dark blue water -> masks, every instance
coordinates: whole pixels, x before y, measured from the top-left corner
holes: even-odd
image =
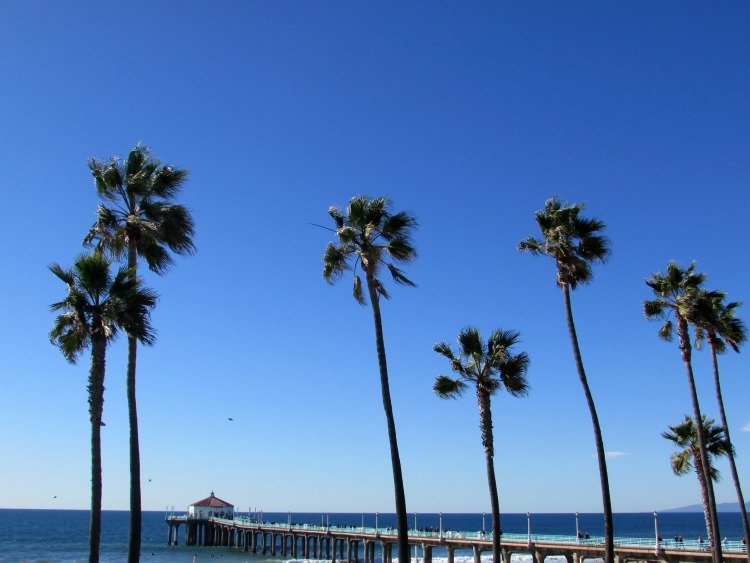
[[[0,561],[86,561],[88,557],[88,511],[58,510],[0,509]],[[167,529],[164,512],[143,512],[142,561],[196,561],[208,560],[249,561],[256,563],[267,561],[282,561],[287,558],[272,558],[258,554],[254,555],[232,548],[173,546],[167,546]],[[101,561],[123,561],[127,555],[128,511],[104,511],[102,519]],[[678,534],[691,539],[706,535],[703,517],[700,513],[681,514],[665,513],[659,515],[660,536],[668,538]],[[614,514],[615,535],[619,537],[652,538],[654,534],[653,513]],[[575,535],[575,514],[531,514],[532,534]],[[478,531],[482,529],[482,514],[443,514],[443,530]],[[741,523],[738,513],[721,513],[720,518],[721,535],[737,541],[741,538]],[[502,531],[509,533],[527,533],[527,514],[506,514],[502,516]],[[603,534],[602,514],[579,514],[579,529],[595,536]],[[362,526],[362,514],[344,514],[332,513],[328,515],[329,525]],[[439,528],[439,514],[417,514],[417,528]],[[293,523],[321,524],[321,513],[291,513]],[[287,522],[288,513],[264,513],[264,521]],[[394,514],[380,514],[378,520],[379,527],[395,526]],[[376,516],[372,513],[364,513],[365,526],[374,526]],[[409,526],[414,527],[414,513],[409,515]],[[490,528],[490,518],[488,514],[485,520],[486,528]]]

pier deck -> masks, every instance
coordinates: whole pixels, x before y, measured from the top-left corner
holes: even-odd
[[[396,530],[389,528],[321,526],[307,524],[299,525],[259,522],[243,517],[228,519],[213,517],[207,520],[192,519],[185,516],[170,516],[165,519],[169,528],[168,543],[176,545],[179,541],[179,528],[185,524],[184,543],[191,545],[214,546],[231,546],[248,551],[308,559],[325,559],[333,562],[360,563],[360,545],[365,563],[374,563],[377,546],[383,563],[393,563],[393,548],[397,541]],[[580,563],[586,559],[602,559],[604,554],[603,538],[582,539],[574,536],[527,534],[503,534],[501,545],[503,563],[509,563],[512,554],[531,554],[535,563],[543,563],[547,556],[564,556],[569,563]],[[615,538],[615,554],[617,563],[632,561],[649,561],[669,563],[712,561],[705,542],[662,540],[657,543],[654,538]],[[492,552],[491,534],[476,532],[430,532],[409,530],[409,544],[421,550],[423,563],[432,563],[433,549],[444,549],[447,553],[448,563],[453,563],[456,550],[471,550],[475,563],[479,563],[482,552]],[[724,542],[722,548],[724,559],[730,561],[748,561],[747,548],[739,542]]]

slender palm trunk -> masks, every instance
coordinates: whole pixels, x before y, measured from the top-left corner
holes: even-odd
[[[390,447],[394,485],[396,512],[396,525],[398,537],[398,557],[400,563],[405,563],[410,560],[407,515],[402,473],[389,386],[386,356],[384,344],[381,315],[379,304],[379,298],[373,277],[368,273],[367,278],[368,290],[373,312],[376,337],[376,345],[379,367],[383,405],[387,421],[389,443]]]
[[[719,374],[715,335],[710,333],[708,338],[711,348],[715,390],[725,439],[729,446],[729,453],[728,458],[731,472],[738,499],[742,521],[745,544],[750,546],[750,527],[748,524],[748,516],[734,458],[734,449],[732,446],[727,422],[724,407]],[[750,549],[748,552],[748,561],[750,561]]]
[[[130,461],[130,522],[128,546],[128,563],[135,563],[139,562],[141,543],[141,503],[140,460],[137,409],[136,396],[136,377],[137,339],[132,336],[128,336],[128,353],[126,383],[130,434],[129,439]],[[131,275],[136,276],[137,260],[137,248],[135,242],[130,242],[128,249],[128,266],[131,270]]]
[[[490,394],[479,385],[477,387],[477,393],[480,415],[480,428],[482,439],[482,443],[485,451],[488,482],[491,504],[493,540],[492,538],[493,552],[493,562],[498,563],[502,561],[500,550],[501,536],[501,532],[499,502],[494,465],[494,445],[493,430],[490,399]]]
[[[600,482],[604,517],[605,563],[614,563],[614,544],[613,521],[606,461],[602,436],[594,401],[589,388],[582,360],[573,318],[570,296],[570,289],[568,284],[562,284],[567,323],[577,370],[584,392],[590,413],[594,433],[600,477]]]
[[[91,428],[91,507],[89,529],[89,563],[98,563],[99,559],[101,529],[102,493],[101,431],[103,407],[105,364],[106,341],[102,335],[95,333],[92,337],[92,359],[89,377],[89,409]]]
[[[709,468],[708,457],[706,449],[702,418],[693,373],[691,361],[691,346],[689,340],[687,320],[677,315],[677,329],[681,354],[686,370],[690,391],[700,456],[695,460],[700,462],[706,476],[706,491],[709,507],[709,514],[712,525],[712,534],[709,538],[710,545],[712,552],[712,558],[715,563],[721,563],[723,559],[721,549],[720,535],[712,480],[706,472]]]
[[[701,500],[704,512],[706,526],[707,536],[709,540],[714,537],[713,528],[713,522],[711,516],[711,510],[707,490],[708,490],[707,479],[708,472],[705,470],[700,461],[700,453],[696,447],[693,451],[694,466],[699,482],[701,493]]]

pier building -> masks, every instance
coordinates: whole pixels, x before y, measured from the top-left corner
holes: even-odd
[[[228,502],[216,497],[212,490],[210,496],[189,505],[187,514],[187,518],[198,520],[208,520],[214,516],[223,518],[232,519],[234,511],[234,506]]]

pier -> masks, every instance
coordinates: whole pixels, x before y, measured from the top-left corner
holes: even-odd
[[[377,550],[383,563],[392,563],[394,548],[397,543],[396,530],[389,528],[320,526],[258,522],[246,517],[223,518],[214,516],[204,519],[173,515],[166,518],[169,545],[179,545],[180,529],[184,526],[183,541],[185,545],[208,546],[228,546],[252,552],[297,559],[319,559],[339,563],[375,563]],[[582,539],[575,536],[529,534],[503,534],[501,543],[502,563],[510,563],[512,554],[530,554],[535,563],[543,563],[548,556],[565,557],[567,563],[580,563],[588,559],[604,559],[603,538]],[[643,561],[667,563],[712,561],[706,542],[626,538],[615,538],[616,563]],[[471,551],[475,563],[480,563],[481,553],[492,552],[491,533],[409,530],[409,545],[421,552],[422,563],[432,563],[433,551],[437,549],[446,550],[448,563],[453,563],[457,551]],[[747,548],[739,542],[724,542],[721,547],[725,561],[747,561]]]

